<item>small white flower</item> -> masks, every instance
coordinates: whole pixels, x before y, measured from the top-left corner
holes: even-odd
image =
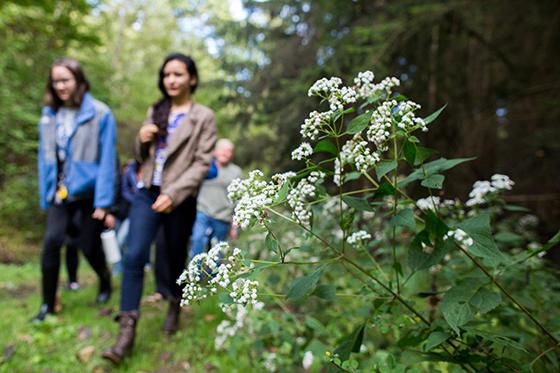
[[[355,232],[347,238],[347,242],[352,245],[357,243],[361,243],[366,240],[371,239],[371,235],[367,232],[363,230],[362,230]]]
[[[440,198],[431,196],[430,197],[418,199],[416,203],[417,207],[421,210],[433,210],[435,211],[440,204]]]
[[[302,144],[291,153],[291,158],[294,160],[301,160],[308,157],[313,154],[313,150],[310,144],[306,142],[303,142]]]
[[[303,356],[302,365],[302,366],[304,370],[308,370],[312,365],[314,360],[314,356],[312,352],[310,351],[306,351]]]

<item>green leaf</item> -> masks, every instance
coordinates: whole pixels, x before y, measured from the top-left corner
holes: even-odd
[[[462,284],[454,287],[447,291],[442,301],[441,308],[442,313],[449,326],[458,334],[460,334],[459,327],[463,326],[473,319],[474,315],[473,307],[470,304],[470,300],[478,289],[478,287],[473,284]]]
[[[384,182],[380,184],[378,188],[374,194],[373,198],[379,198],[384,197],[389,195],[393,195],[397,192],[396,191],[395,187],[391,184],[386,182]]]
[[[443,111],[446,108],[447,104],[445,104],[445,105],[436,111],[425,118],[424,117],[424,122],[426,125],[434,121]]]
[[[357,210],[362,211],[374,211],[367,199],[367,198],[363,197],[359,197],[343,196],[342,198],[345,203],[351,207]]]
[[[345,133],[348,134],[352,134],[352,135],[360,132],[366,128],[369,125],[373,111],[369,111],[356,117],[352,120],[350,122]]]
[[[361,346],[363,341],[365,328],[365,324],[362,324],[356,328],[353,333],[349,336],[335,349],[334,353],[339,355],[341,361],[348,360],[351,352],[359,352]]]
[[[525,207],[516,205],[506,204],[504,207],[505,210],[513,212],[529,212],[530,210],[530,209]]]
[[[385,161],[381,161],[377,164],[375,169],[378,180],[382,180],[380,179],[389,172],[393,170],[397,167],[398,163],[396,160],[383,160]]]
[[[265,247],[269,250],[275,253],[278,253],[278,243],[277,241],[270,232],[269,232],[265,238]]]
[[[415,217],[413,209],[408,208],[399,211],[397,215],[392,218],[389,225],[398,226],[403,226],[413,231],[416,229]]]
[[[289,192],[289,182],[285,182],[277,193],[276,196],[274,203],[280,203],[286,200],[288,192]]]
[[[470,157],[472,158],[467,158],[451,159],[441,158],[437,160],[424,164],[423,168],[416,169],[416,170],[403,179],[398,183],[399,188],[402,188],[414,181],[426,178],[426,176],[439,173],[445,171],[454,167],[459,164],[475,159],[476,158]],[[426,175],[423,173],[426,172]]]
[[[309,275],[304,276],[296,278],[292,283],[291,287],[288,292],[286,296],[287,300],[292,301],[296,301],[304,298],[308,296],[312,293],[316,286],[321,276],[322,268],[319,268]]]
[[[434,211],[430,210],[426,210],[426,228],[430,233],[439,238],[443,238],[446,233],[447,233],[449,229],[445,223],[436,215]]]
[[[429,238],[429,233],[426,229],[417,234],[408,251],[407,261],[409,266],[413,272],[420,270],[426,269],[440,262],[443,258],[453,247],[453,243],[450,241],[435,240],[437,241],[433,245]],[[422,244],[423,244],[427,247],[425,248]]]
[[[336,299],[336,286],[331,284],[324,284],[317,286],[317,287],[313,293],[313,295],[325,300],[331,301]]]
[[[508,244],[520,244],[524,242],[525,240],[523,236],[514,233],[509,231],[501,231],[494,235],[494,237],[496,241]]]
[[[407,139],[404,143],[403,146],[403,153],[405,158],[409,164],[414,165],[416,156],[416,145]]]
[[[336,147],[333,143],[326,139],[324,139],[320,141],[314,146],[314,153],[325,152],[330,153],[334,155],[338,155],[338,151]]]
[[[426,179],[422,180],[421,185],[428,188],[435,189],[442,189],[445,176],[440,174],[435,174],[427,177]]]
[[[428,158],[433,155],[438,153],[437,150],[432,149],[416,145],[416,154],[414,162],[414,165],[417,166],[421,164]]]
[[[444,342],[451,337],[451,335],[445,332],[439,331],[435,331],[430,334],[426,341],[425,350],[428,351],[438,346]]]
[[[362,175],[360,172],[354,171],[352,172],[350,172],[344,175],[344,182],[352,181],[355,180],[359,179]]]
[[[468,250],[470,252],[474,255],[483,259],[484,262],[492,267],[495,267],[501,264],[505,264],[509,263],[509,258],[500,251],[493,240],[490,225],[490,216],[487,214],[482,214],[466,220],[457,226],[464,231],[473,239],[474,243]]]
[[[235,302],[227,292],[222,292],[218,294],[218,298],[220,303],[229,304],[231,304]]]
[[[498,306],[502,303],[501,294],[494,292],[482,287],[477,291],[471,299],[470,304],[476,308],[479,312],[483,314],[488,312],[492,310]]]

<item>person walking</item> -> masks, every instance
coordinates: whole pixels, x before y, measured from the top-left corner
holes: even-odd
[[[186,264],[186,248],[196,214],[196,197],[198,190],[208,171],[212,157],[212,150],[216,141],[215,114],[208,108],[192,100],[199,82],[197,68],[192,58],[180,53],[174,53],[166,57],[160,69],[158,87],[163,96],[148,112],[148,118],[136,137],[135,150],[137,159],[142,165],[144,186],[136,193],[130,211],[130,230],[127,251],[124,258],[124,267],[121,288],[120,312],[116,318],[119,322],[119,330],[116,342],[101,355],[114,363],[120,363],[125,356],[133,351],[144,279],[144,266],[148,259],[150,247],[155,238],[159,228],[163,228],[168,258],[168,272],[172,278],[178,278]],[[163,327],[164,333],[172,333],[177,330],[182,289],[175,283],[171,290],[173,298],[169,299],[169,307]]]
[[[214,153],[214,160],[218,169],[218,174],[216,178],[209,180],[205,180],[201,187],[198,198],[196,219],[193,227],[191,253],[191,258],[203,252],[213,237],[218,241],[225,241],[228,235],[233,238],[237,238],[237,227],[231,225],[233,210],[233,205],[227,195],[227,189],[233,180],[242,176],[242,171],[239,166],[235,165],[232,161],[234,154],[234,144],[229,140],[225,138],[218,140]]]
[[[45,105],[39,125],[39,140],[38,165],[40,200],[40,206],[48,211],[41,260],[42,304],[33,321],[43,321],[47,315],[53,313],[59,277],[61,247],[75,220],[79,219],[79,247],[99,278],[99,289],[96,302],[102,304],[109,300],[111,293],[111,277],[106,264],[100,238],[107,212],[113,203],[116,172],[116,124],[112,113],[107,105],[95,99],[89,92],[89,83],[78,61],[66,57],[54,62],[50,69],[45,95]]]

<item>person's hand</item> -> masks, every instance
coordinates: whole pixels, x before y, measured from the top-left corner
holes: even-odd
[[[236,224],[232,224],[230,228],[229,235],[229,236],[232,240],[236,240],[239,236],[239,228]]]
[[[99,220],[103,221],[107,215],[108,211],[107,209],[103,208],[96,208],[93,213],[92,216],[93,219]]]
[[[108,213],[105,218],[104,223],[107,228],[113,229],[116,225],[116,220],[115,216],[109,213]]]
[[[161,213],[167,213],[171,211],[173,202],[172,199],[168,196],[164,194],[160,194],[157,198],[153,205],[151,206],[154,211]]]
[[[145,143],[153,141],[155,137],[159,130],[156,124],[146,124],[141,127],[139,131],[139,138],[140,142]]]

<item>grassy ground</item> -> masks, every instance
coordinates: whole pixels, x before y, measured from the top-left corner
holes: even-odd
[[[117,324],[112,318],[118,308],[120,278],[115,279],[115,294],[107,306],[101,307],[93,305],[97,289],[96,277],[83,260],[79,272],[82,288],[76,292],[60,289],[62,309],[56,316],[49,317],[43,324],[33,324],[28,321],[37,311],[40,303],[39,288],[39,267],[37,263],[28,263],[20,266],[0,264],[0,362],[0,372],[174,372],[233,372],[252,371],[248,354],[233,356],[227,352],[217,352],[214,348],[214,331],[223,316],[215,303],[211,300],[201,305],[183,310],[181,329],[176,335],[167,338],[160,330],[166,309],[165,302],[147,303],[144,296],[134,354],[117,368],[101,358],[101,352],[112,343],[117,332]],[[146,278],[145,295],[153,293],[153,276],[151,272]],[[66,282],[64,273],[61,277],[61,284]]]

